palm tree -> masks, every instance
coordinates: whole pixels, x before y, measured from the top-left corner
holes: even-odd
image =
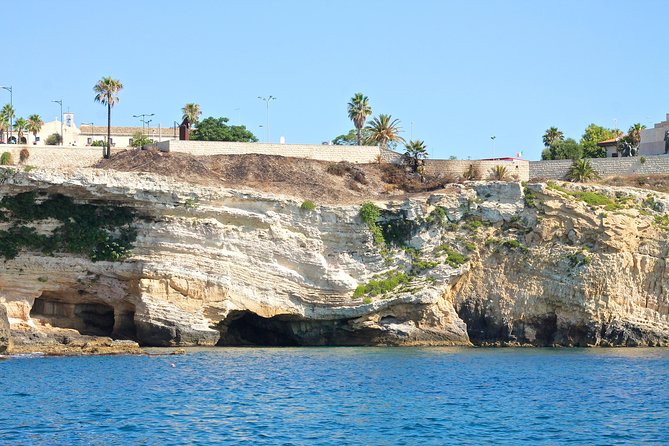
[[[565,138],[563,132],[556,127],[551,127],[547,129],[543,137],[543,142],[545,147],[549,147],[558,141],[564,141]]]
[[[183,120],[187,120],[189,128],[193,125],[198,122],[200,117],[202,113],[199,104],[193,103],[186,103],[182,109],[183,116],[182,117]]]
[[[18,134],[18,138],[17,140],[20,145],[22,143],[23,133],[26,129],[28,122],[22,117],[15,120],[14,124],[14,128],[17,132]]]
[[[362,145],[362,132],[367,116],[372,115],[372,110],[369,104],[368,97],[363,95],[362,93],[356,93],[348,104],[348,116],[353,122],[357,132],[357,141],[358,145]]]
[[[386,149],[389,142],[393,141],[402,143],[405,141],[399,134],[401,130],[398,119],[392,119],[391,115],[380,114],[378,117],[373,118],[371,122],[365,129],[369,134],[367,142],[373,144],[377,144],[384,149]]]
[[[7,132],[7,142],[9,142],[9,132],[11,129],[11,123],[13,118],[15,114],[14,110],[10,104],[5,104],[0,112],[0,120],[2,120],[3,126],[4,131]]]
[[[419,168],[422,164],[422,160],[428,157],[427,149],[424,141],[420,140],[412,140],[407,144],[405,145],[406,151],[405,156],[414,173],[418,172]]]
[[[640,131],[646,128],[646,126],[639,123],[631,125],[628,131],[628,137],[630,144],[634,147],[638,147],[640,143]]]
[[[4,107],[0,112],[0,140],[4,140],[3,135],[4,137],[4,133],[8,131],[10,125],[10,121],[5,112],[5,111]]]
[[[579,160],[574,160],[567,173],[567,179],[574,182],[585,182],[594,179],[600,178],[599,174],[595,170],[592,166],[589,160],[585,159],[577,159]]]
[[[119,100],[117,94],[123,87],[122,83],[118,80],[116,80],[109,76],[100,79],[94,87],[94,91],[96,94],[94,100],[103,104],[103,105],[107,105],[108,119],[107,141],[104,147],[104,158],[109,159],[111,155],[110,145],[111,141],[110,128],[111,130],[111,109]]]
[[[41,129],[44,123],[41,118],[38,114],[34,114],[28,117],[27,130],[33,134],[34,138],[34,144],[36,144],[37,138],[37,134]]]

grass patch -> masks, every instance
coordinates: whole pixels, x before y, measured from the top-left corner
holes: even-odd
[[[391,291],[400,285],[410,282],[410,278],[406,273],[395,271],[393,271],[388,273],[386,277],[382,279],[372,280],[365,284],[357,286],[352,297],[357,298],[365,296],[377,296]]]
[[[446,255],[445,263],[454,268],[456,268],[466,263],[469,259],[468,257],[454,250],[448,245],[443,244],[436,247],[435,250],[436,255]]]
[[[306,200],[301,204],[300,209],[307,211],[312,211],[316,209],[316,204],[312,201],[310,200]]]

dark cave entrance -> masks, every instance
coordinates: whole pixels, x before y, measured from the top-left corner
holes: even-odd
[[[218,325],[221,335],[217,345],[222,346],[296,346],[303,345],[295,333],[293,325],[294,320],[279,317],[265,318],[248,311],[234,311],[224,320]]]
[[[36,298],[30,312],[31,318],[43,320],[54,327],[76,329],[81,335],[106,336],[121,339],[136,339],[136,330],[134,321],[135,305],[125,303],[116,308],[105,303],[95,302],[72,303],[54,293],[44,292],[40,297]]]

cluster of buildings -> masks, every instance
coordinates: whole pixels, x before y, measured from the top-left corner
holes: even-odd
[[[23,139],[18,143],[33,145],[45,145],[48,137],[53,134],[62,135],[63,146],[74,147],[82,147],[91,146],[94,141],[104,141],[107,137],[107,126],[96,126],[92,123],[81,124],[78,128],[75,119],[74,112],[63,113],[63,121],[55,120],[44,124],[36,136],[26,130],[23,134]],[[132,146],[134,136],[138,131],[157,142],[178,139],[178,128],[142,127],[125,127],[111,126],[111,147],[123,148]],[[17,137],[16,130],[12,136]]]
[[[638,155],[643,156],[661,155],[669,153],[669,114],[667,114],[664,121],[654,124],[653,128],[649,128],[641,130],[640,135],[640,141]],[[614,158],[619,156],[617,148],[619,138],[615,138],[599,142],[597,145],[606,149],[607,157]]]

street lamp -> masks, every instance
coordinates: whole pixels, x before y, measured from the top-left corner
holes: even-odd
[[[50,102],[56,103],[60,105],[60,116],[61,130],[60,134],[61,138],[61,146],[65,145],[64,144],[63,124],[63,120],[62,103],[62,99],[60,100],[53,100]]]
[[[150,119],[146,121],[146,131],[147,137],[150,131],[150,123],[153,121]]]
[[[146,119],[144,118],[154,116],[154,113],[150,113],[152,114],[143,114],[133,115],[134,118],[140,118],[140,120],[142,123],[142,136],[144,136],[144,128],[146,121]]]
[[[496,136],[491,136],[490,139],[492,140],[493,146],[493,158],[495,158],[495,144]]]
[[[94,136],[93,133],[94,129],[93,128],[94,124],[93,122],[87,123],[82,122],[81,125],[89,125],[91,128],[90,135],[91,133],[91,144],[92,144]]]
[[[10,94],[10,107],[13,111],[13,90],[12,86],[6,87],[8,86],[0,86],[0,88],[7,90]],[[13,113],[10,117],[10,137],[12,136],[13,122]]]
[[[258,96],[258,100],[259,99],[266,102],[266,142],[269,143],[270,139],[270,135],[269,114],[269,105],[270,101],[275,100],[278,98],[271,96],[265,97]]]

